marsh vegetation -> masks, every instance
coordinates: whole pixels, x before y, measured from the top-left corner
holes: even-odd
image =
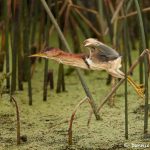
[[[144,1],[132,0],[101,1],[103,0],[88,1],[84,0],[80,1],[70,0],[39,0],[23,1],[2,0],[0,3],[0,149],[19,149],[23,150],[30,149],[50,149],[59,149],[109,149],[111,150],[132,148],[133,144],[142,144],[150,148],[149,119],[149,87],[150,55],[149,48],[150,30],[149,26],[150,20],[149,14],[150,8],[150,2],[147,0]],[[41,58],[30,58],[29,56],[39,52],[50,47],[58,48],[71,53],[89,53],[88,49],[83,47],[83,41],[90,37],[95,38],[118,51],[122,58],[122,69],[125,74],[129,73],[136,83],[142,84],[145,90],[144,97],[140,98],[130,85],[128,84],[126,79],[122,81],[113,78],[104,71],[95,71],[81,70],[61,64],[57,64],[55,61]],[[68,142],[68,131],[71,115],[75,108],[86,96],[90,99],[90,106],[88,101],[80,106],[77,111],[73,122],[71,142]],[[138,59],[141,54],[146,51],[142,58]],[[89,113],[93,113],[91,120],[89,118]],[[112,82],[114,87],[112,93]],[[101,108],[99,112],[97,108]],[[131,69],[130,73],[127,71]]]

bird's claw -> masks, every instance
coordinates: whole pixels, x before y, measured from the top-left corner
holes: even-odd
[[[145,96],[145,89],[143,84],[136,84],[129,75],[128,78],[127,78],[129,82],[133,87],[138,95],[142,98],[146,97]]]
[[[145,94],[145,89],[143,84],[138,85],[136,86],[136,90],[138,94],[141,98],[144,98]]]

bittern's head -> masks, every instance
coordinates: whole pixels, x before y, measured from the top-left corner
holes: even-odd
[[[57,48],[47,48],[45,49],[40,52],[36,54],[34,54],[28,57],[40,57],[47,58],[51,58],[51,59],[57,56],[61,53],[61,50]]]
[[[100,43],[97,39],[91,38],[87,38],[89,39],[86,39],[83,43],[85,47],[87,47],[92,48],[97,47],[101,44]]]

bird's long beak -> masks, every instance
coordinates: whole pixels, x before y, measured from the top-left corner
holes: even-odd
[[[47,58],[47,55],[44,53],[38,53],[36,54],[31,55],[28,57],[40,57]]]

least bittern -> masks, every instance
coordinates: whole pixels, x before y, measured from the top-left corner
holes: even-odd
[[[87,39],[83,42],[84,46],[88,48],[90,51],[90,53],[88,54],[76,54],[68,53],[63,51],[58,48],[48,48],[44,50],[39,53],[31,55],[31,57],[42,57],[55,60],[56,61],[63,64],[81,68],[85,69],[94,70],[105,70],[111,75],[114,77],[119,78],[125,78],[125,75],[120,69],[122,65],[121,64],[121,58],[122,58],[118,53],[117,51],[95,39],[91,38],[90,38],[88,39]],[[144,90],[143,85],[138,85],[130,78],[132,77],[127,76],[127,79],[131,85],[132,85],[139,96],[143,98],[144,96]]]

